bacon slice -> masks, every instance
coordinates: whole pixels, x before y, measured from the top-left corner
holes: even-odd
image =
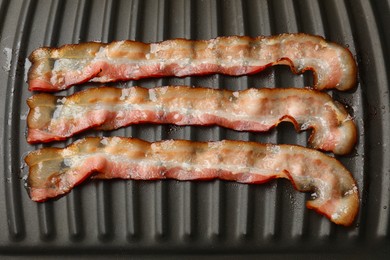
[[[237,92],[222,90],[181,86],[170,86],[151,89],[136,87],[122,89],[110,87],[95,88],[82,91],[68,97],[56,96],[49,94],[37,94],[27,100],[30,110],[27,120],[29,129],[27,139],[29,143],[48,142],[55,140],[63,140],[77,133],[88,129],[111,130],[132,124],[147,123],[167,123],[179,125],[210,125],[214,124],[241,131],[266,131],[277,125],[282,121],[291,121],[297,130],[314,129],[309,141],[312,147],[333,152],[339,154],[349,153],[356,141],[356,126],[344,108],[325,93],[307,89],[250,89]]]
[[[290,180],[298,191],[304,192],[315,191],[315,199],[307,202],[307,207],[325,215],[336,224],[349,225],[353,222],[359,207],[359,202],[357,186],[349,171],[337,160],[318,151],[293,145],[277,145],[238,141],[224,141],[204,143],[179,140],[171,140],[151,143],[137,139],[115,137],[109,138],[101,138],[96,137],[79,140],[66,148],[43,148],[28,154],[25,160],[29,168],[28,182],[29,192],[32,200],[40,202],[67,193],[75,186],[90,178],[99,179],[111,179],[115,178],[143,180],[169,179],[186,180],[207,180],[216,178],[244,183],[263,183],[276,178],[285,178]]]
[[[57,91],[69,88],[70,86],[86,82],[109,82],[121,80],[135,80],[150,77],[175,76],[179,77],[217,73],[235,76],[253,74],[261,71],[270,66],[281,64],[289,65],[294,73],[302,73],[307,70],[312,70],[314,74],[314,87],[319,90],[333,88],[344,90],[350,89],[355,85],[357,71],[354,59],[349,51],[338,44],[326,41],[323,37],[304,34],[283,34],[275,36],[253,38],[242,36],[219,37],[211,40],[196,41],[183,39],[175,39],[152,44],[130,41],[119,41],[108,44],[95,42],[83,43],[75,45],[65,45],[59,48],[39,48],[30,55],[32,66],[29,73],[29,90],[34,91]]]

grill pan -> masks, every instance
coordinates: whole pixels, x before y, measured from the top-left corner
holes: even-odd
[[[0,0],[0,143],[0,254],[32,256],[53,255],[105,256],[135,255],[172,257],[180,255],[263,256],[274,258],[281,256],[316,258],[353,256],[359,258],[367,256],[379,258],[390,253],[389,229],[390,203],[390,135],[389,64],[390,37],[385,26],[390,24],[389,1],[340,1],[336,0],[260,1],[239,0],[201,1],[162,0],[100,1],[76,0],[66,1]],[[168,125],[137,125],[110,132],[89,131],[64,142],[42,145],[28,145],[25,138],[27,109],[26,100],[31,94],[27,89],[28,56],[35,48],[90,41],[108,42],[126,39],[149,42],[175,38],[207,39],[227,35],[271,35],[286,32],[300,32],[321,35],[350,49],[357,61],[359,71],[357,87],[349,92],[329,91],[331,95],[346,106],[355,119],[359,133],[357,146],[349,156],[336,156],[352,173],[357,181],[361,199],[360,212],[354,225],[348,228],[335,225],[325,218],[305,208],[305,202],[311,195],[296,192],[288,181],[279,180],[260,185],[248,185],[216,180],[204,182],[152,181],[91,181],[77,187],[67,196],[44,203],[35,203],[30,200],[24,186],[24,177],[28,170],[23,160],[27,152],[46,146],[63,147],[84,136],[130,136],[152,141],[167,139],[182,139],[205,141],[228,139],[306,145],[309,132],[296,133],[291,124],[284,123],[268,133],[237,132],[219,127],[180,127]],[[155,87],[163,85],[191,85],[238,90],[254,87],[301,87],[312,85],[312,75],[308,72],[303,75],[293,75],[288,67],[277,66],[253,76],[233,77],[218,75],[199,77],[151,79],[118,83],[108,85]],[[85,84],[59,93],[67,95],[99,84]]]

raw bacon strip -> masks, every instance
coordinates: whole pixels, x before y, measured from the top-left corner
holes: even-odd
[[[305,192],[315,192],[314,200],[307,201],[307,207],[325,215],[336,224],[349,225],[353,222],[359,207],[359,202],[357,186],[349,171],[337,160],[318,151],[293,145],[277,145],[238,141],[224,141],[204,143],[179,140],[175,141],[171,140],[151,143],[137,139],[113,137],[109,138],[100,138],[96,137],[79,140],[66,148],[44,148],[30,153],[25,159],[29,169],[28,182],[29,192],[32,200],[40,202],[67,193],[75,186],[90,178],[101,179],[111,179],[115,178],[143,180],[169,179],[186,180],[201,180],[218,179],[235,181],[243,183],[263,183],[276,178],[285,178],[290,180],[298,191]]]
[[[77,133],[88,129],[111,130],[132,124],[145,123],[167,123],[179,125],[210,125],[214,124],[241,131],[266,131],[277,125],[282,121],[291,121],[297,130],[305,130],[313,127],[313,133],[309,141],[312,147],[333,152],[339,154],[349,153],[356,141],[356,131],[355,124],[344,108],[325,93],[307,89],[252,89],[236,92],[203,88],[194,88],[183,86],[170,86],[151,89],[136,87],[123,89],[110,87],[102,87],[85,90],[68,97],[60,97],[49,94],[37,94],[27,100],[30,110],[27,120],[29,129],[27,139],[29,143],[48,142],[55,140],[63,140]]]
[[[181,77],[195,75],[201,75],[218,73],[237,76],[257,73],[271,66],[280,64],[289,65],[294,73],[302,73],[307,70],[312,70],[314,74],[314,87],[319,90],[333,88],[344,90],[352,88],[356,82],[356,65],[354,59],[348,50],[337,44],[326,41],[323,37],[304,34],[282,34],[276,36],[252,38],[244,36],[219,37],[214,39],[197,41],[182,39],[174,39],[152,44],[130,41],[119,41],[108,44],[93,42],[70,45],[65,45],[59,48],[40,48],[34,51],[29,58],[32,64],[29,74],[29,90],[34,91],[57,91],[69,88],[70,86],[86,82],[109,82],[121,80],[135,80],[150,77],[175,76]]]

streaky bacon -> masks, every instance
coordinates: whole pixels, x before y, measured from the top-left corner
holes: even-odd
[[[340,154],[345,154],[351,151],[356,141],[356,128],[352,119],[341,105],[334,101],[328,94],[308,89],[249,89],[235,92],[227,90],[223,90],[203,88],[194,88],[186,86],[169,86],[150,89],[138,87],[124,88],[104,87],[94,88],[79,92],[68,97],[56,96],[49,94],[37,94],[28,99],[30,110],[27,120],[28,126],[28,135],[27,139],[29,143],[46,142],[57,140],[63,140],[77,133],[90,129],[111,130],[132,124],[147,123],[166,123],[180,125],[217,125],[241,131],[255,131],[264,132],[284,121],[292,122],[297,130],[314,129],[309,141],[312,147]]]
[[[274,145],[240,141],[196,142],[180,140],[170,140],[151,143],[137,139],[116,137],[106,138],[93,137],[77,141],[66,148],[44,148],[32,152],[26,156],[25,160],[30,169],[27,180],[30,197],[33,201],[41,202],[68,193],[77,185],[88,179],[114,179],[112,178],[143,180],[171,179],[182,180],[203,180],[218,179],[234,181],[245,183],[263,183],[276,178],[284,178],[289,179],[297,190],[303,192],[313,192],[314,199],[307,202],[307,207],[324,215],[336,224],[345,225],[351,225],[358,211],[359,205],[358,190],[354,179],[348,170],[337,160],[318,151],[293,145]]]
[[[42,47],[36,50],[29,57],[32,64],[29,74],[29,90],[34,91],[59,91],[84,82],[110,82],[122,80],[134,80],[150,77],[175,76],[179,77],[217,73],[236,76],[253,74],[262,71],[268,67],[280,64],[289,65],[294,73],[302,73],[307,70],[312,70],[314,74],[314,87],[319,90],[333,88],[344,90],[352,88],[356,82],[357,73],[356,64],[352,55],[349,50],[335,43],[327,41],[323,37],[298,33],[254,38],[243,36],[220,37],[209,40],[197,40],[176,39],[155,43],[146,43],[131,41],[119,41],[108,44],[94,42],[66,45],[59,48]]]

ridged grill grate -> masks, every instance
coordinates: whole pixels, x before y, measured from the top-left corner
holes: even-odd
[[[76,0],[66,1],[0,0],[0,85],[0,182],[0,253],[11,254],[45,253],[64,254],[181,253],[194,254],[205,253],[352,253],[366,253],[374,249],[379,253],[389,252],[390,170],[390,109],[388,72],[390,68],[389,57],[390,38],[386,27],[390,22],[390,5],[388,1],[346,1],[330,0],[266,1],[232,0],[196,1],[108,0],[104,1]],[[78,187],[61,199],[39,204],[29,200],[22,178],[27,171],[23,159],[27,152],[39,148],[44,145],[27,145],[25,137],[27,106],[25,101],[31,94],[27,89],[26,76],[29,65],[27,57],[35,48],[88,41],[108,42],[125,39],[152,42],[175,38],[208,39],[224,35],[271,35],[285,32],[302,32],[321,35],[332,41],[348,46],[358,62],[359,80],[357,88],[348,92],[330,92],[335,99],[345,104],[354,116],[359,130],[358,143],[352,155],[337,157],[355,175],[361,194],[361,209],[355,224],[350,229],[333,225],[325,218],[305,208],[305,202],[311,195],[296,192],[289,182],[280,180],[261,185],[247,185],[216,180],[205,182],[149,181],[92,181]],[[229,139],[307,145],[308,132],[297,134],[291,125],[284,123],[274,130],[264,134],[237,132],[219,127],[181,127],[166,125],[144,125],[132,126],[110,132],[89,132],[54,145],[62,147],[84,136],[130,136],[152,141],[166,139],[190,139],[200,141]],[[310,72],[300,76],[293,75],[288,67],[272,67],[257,75],[238,77],[215,75],[200,77],[149,79],[119,83],[123,86],[195,85],[236,90],[252,87],[302,87],[313,84]],[[92,86],[86,84],[63,92],[67,95]]]

